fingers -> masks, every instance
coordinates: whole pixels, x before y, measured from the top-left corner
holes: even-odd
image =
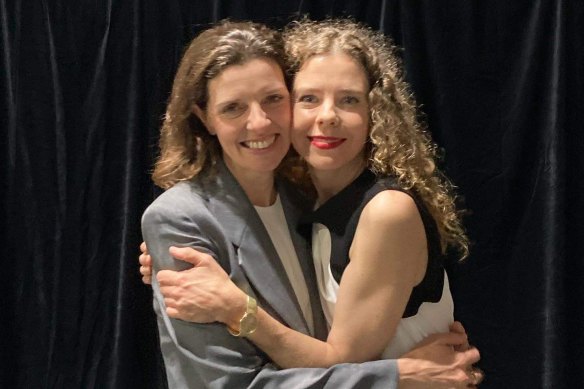
[[[469,366],[470,366],[475,363],[477,363],[480,359],[480,355],[479,350],[475,347],[471,346],[468,350],[459,352],[457,354],[457,358],[459,361],[459,363]]]
[[[484,374],[482,370],[476,367],[472,366],[468,366],[465,368],[455,368],[451,371],[449,373],[447,381],[448,383],[447,387],[450,389],[455,388],[477,388],[484,378]]]
[[[201,252],[189,247],[179,247],[171,246],[169,249],[170,254],[175,258],[192,264],[196,267],[197,266],[204,264],[208,261],[209,255]]]
[[[140,250],[142,253],[147,255],[148,253],[147,247],[145,242],[142,242],[140,245]]]
[[[454,321],[450,326],[450,331],[453,332],[466,335],[467,337],[467,341],[461,344],[457,345],[454,346],[455,351],[463,351],[467,350],[471,347],[469,342],[468,339],[468,335],[467,335],[465,330],[461,323],[457,321]]]
[[[149,265],[142,265],[144,266],[140,266],[139,271],[142,276],[150,277],[152,274],[152,267]]]
[[[173,297],[169,297],[168,295],[163,294],[164,298],[164,302],[166,307],[169,308],[176,310],[179,308],[178,303],[178,302],[174,296]]]
[[[434,334],[427,338],[429,340],[433,343],[457,347],[468,342],[468,338],[466,333],[448,332],[450,333],[442,333]]]
[[[461,322],[457,321],[454,321],[450,326],[450,331],[453,332],[461,334],[466,334],[466,331]]]
[[[472,365],[476,363],[480,360],[480,351],[475,347],[469,345],[468,340],[463,344],[458,346],[454,346],[454,350],[458,351],[456,357],[460,365],[465,366],[464,370],[467,376],[467,388],[475,388],[484,380],[484,372],[480,369]],[[451,325],[451,331],[459,332],[465,330],[459,322],[456,322]]]
[[[180,284],[179,279],[177,278],[181,276],[180,272],[178,272],[170,270],[162,270],[157,273],[156,277],[161,288],[162,288],[166,286],[173,286],[175,285]]]
[[[166,310],[167,315],[171,318],[180,319],[179,311],[176,309],[171,307],[167,307]]]
[[[475,388],[479,385],[481,384],[484,379],[484,373],[481,369],[476,367],[473,367],[469,369],[468,374],[468,383],[467,387]]]
[[[171,309],[175,311],[171,317],[175,317],[180,314],[182,308],[184,309],[185,300],[184,299],[184,292],[177,288],[172,286],[168,286],[164,287],[161,287],[160,291],[162,295],[164,303],[167,309]]]
[[[139,258],[139,262],[141,265],[139,269],[139,271],[142,276],[142,281],[144,284],[151,285],[152,281],[151,275],[152,277],[151,257],[148,255],[142,254]]]
[[[139,257],[139,263],[143,266],[151,266],[151,256],[143,253]]]

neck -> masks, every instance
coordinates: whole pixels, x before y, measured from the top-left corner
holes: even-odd
[[[258,178],[245,182],[238,180],[244,191],[254,206],[263,207],[267,207],[273,205],[276,200],[277,194],[274,185],[274,178],[272,173],[271,177],[264,180]]]
[[[274,185],[274,175],[273,171],[261,172],[257,172],[244,169],[238,169],[233,167],[226,163],[227,167],[254,206],[265,207],[273,205],[276,199],[276,191]]]
[[[345,188],[350,184],[363,172],[366,167],[366,163],[364,160],[359,163],[333,170],[321,170],[310,168],[311,178],[317,192],[318,203],[322,204]]]

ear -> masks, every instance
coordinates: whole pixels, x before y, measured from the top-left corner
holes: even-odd
[[[192,107],[192,111],[199,119],[207,129],[207,130],[211,135],[215,135],[215,131],[208,125],[207,119],[206,112],[202,109],[196,104],[195,103]]]

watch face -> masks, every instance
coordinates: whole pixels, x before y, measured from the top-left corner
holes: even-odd
[[[244,334],[250,334],[254,332],[257,327],[257,318],[255,315],[251,314],[246,314],[242,319],[240,323],[240,332]]]

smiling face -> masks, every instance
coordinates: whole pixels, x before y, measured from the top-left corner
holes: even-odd
[[[290,143],[289,133],[291,116],[289,95],[281,68],[274,61],[267,59],[254,59],[241,65],[233,65],[228,67],[208,83],[208,101],[206,113],[195,106],[195,112],[203,122],[211,134],[216,135],[221,146],[225,163],[236,178],[255,173],[272,173],[287,153]]]
[[[353,174],[364,166],[365,156],[364,147],[368,138],[369,126],[368,83],[365,73],[360,65],[346,54],[336,53],[311,57],[301,68],[296,75],[294,85],[293,126],[292,143],[297,152],[306,160],[312,171],[316,173],[326,171],[337,174]]]

